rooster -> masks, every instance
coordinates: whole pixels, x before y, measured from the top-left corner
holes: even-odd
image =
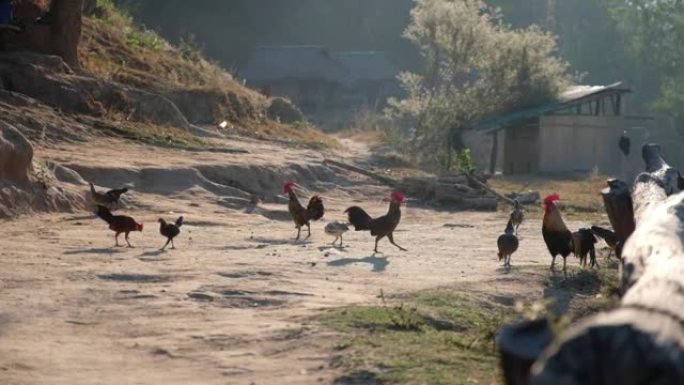
[[[143,225],[136,222],[132,217],[120,215],[113,215],[108,208],[98,204],[96,215],[109,224],[109,229],[115,232],[115,246],[119,247],[118,237],[121,233],[125,233],[125,239],[128,247],[133,247],[129,241],[129,233],[136,231],[143,232]]]
[[[573,239],[572,234],[568,229],[561,216],[560,212],[555,203],[560,200],[559,194],[551,194],[544,199],[544,213],[542,227],[542,234],[546,245],[552,257],[552,261],[550,267],[551,270],[555,270],[555,260],[558,254],[563,257],[563,270],[565,276],[566,274],[566,259],[568,255],[574,251]]]
[[[524,219],[524,212],[518,200],[514,200],[514,208],[510,215],[509,219],[512,225],[515,229],[515,233],[517,236],[517,232],[518,228],[522,223]]]
[[[518,239],[514,233],[514,228],[512,220],[509,220],[506,228],[504,234],[500,235],[497,241],[499,262],[504,258],[504,267],[510,267],[510,260],[513,253],[518,249],[519,243]]]
[[[335,243],[339,238],[340,242],[339,247],[343,246],[342,240],[342,236],[345,232],[349,230],[348,224],[339,221],[335,221],[327,224],[324,229],[325,233],[330,235],[335,236],[335,240],[333,240],[332,245],[335,246]]]
[[[291,181],[286,181],[283,186],[284,193],[289,195],[288,209],[298,231],[295,242],[299,240],[302,226],[306,226],[308,233],[307,238],[311,236],[310,225],[310,221],[314,221],[323,217],[324,213],[324,208],[322,199],[317,194],[311,197],[306,208],[301,205],[294,191],[295,183]]]
[[[587,263],[587,254],[590,258],[590,267],[598,267],[598,264],[596,260],[595,247],[597,240],[592,231],[586,228],[582,228],[576,232],[572,232],[574,249],[573,252],[580,260],[580,265],[586,267]]]
[[[378,254],[378,241],[387,236],[391,244],[403,251],[407,251],[406,249],[396,244],[393,238],[393,233],[400,221],[401,217],[401,212],[400,207],[404,200],[404,195],[400,192],[392,192],[390,195],[390,203],[388,212],[386,215],[376,218],[371,218],[362,208],[355,206],[347,208],[344,212],[348,214],[348,220],[354,227],[356,231],[370,231],[371,235],[376,236],[374,252]]]
[[[93,200],[97,205],[101,205],[106,207],[110,207],[115,204],[119,203],[120,196],[125,193],[128,192],[128,188],[124,188],[116,189],[109,190],[104,193],[99,192],[95,190],[93,183],[89,183],[90,186],[91,196]]]
[[[610,248],[610,252],[607,257],[610,258],[611,253],[616,251],[618,246],[619,240],[615,232],[598,226],[591,226],[591,232],[596,236],[603,239]]]
[[[183,223],[183,216],[181,216],[173,223],[167,223],[163,218],[159,218],[158,221],[160,225],[160,234],[167,238],[167,242],[161,249],[163,252],[170,242],[172,246],[171,248],[175,250],[175,246],[173,242],[173,239],[180,234],[180,228]]]

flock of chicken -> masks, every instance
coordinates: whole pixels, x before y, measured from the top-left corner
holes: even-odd
[[[132,247],[129,240],[129,233],[137,231],[143,232],[143,224],[139,223],[130,216],[120,215],[113,215],[109,209],[119,205],[119,199],[124,193],[128,192],[128,188],[115,189],[107,191],[103,193],[96,191],[93,184],[90,183],[91,198],[97,207],[96,215],[103,220],[109,225],[109,229],[115,232],[115,246],[120,247],[118,237],[123,233],[128,247]],[[166,238],[166,244],[160,249],[164,251],[170,242],[174,249],[173,239],[180,234],[180,228],[183,222],[183,217],[181,216],[173,223],[167,223],[163,218],[159,218],[160,228],[160,234]]]
[[[586,266],[588,256],[590,267],[599,267],[596,260],[595,245],[600,237],[604,240],[613,251],[617,246],[617,237],[613,231],[596,226],[589,228],[582,228],[575,232],[570,231],[564,221],[556,204],[560,199],[559,194],[551,194],[544,199],[544,214],[542,224],[542,236],[552,258],[550,269],[555,271],[555,260],[559,254],[563,259],[563,273],[566,274],[566,259],[571,253],[580,258],[580,266]],[[524,219],[524,213],[519,203],[514,200],[514,208],[510,215],[508,223],[504,233],[497,239],[499,261],[504,260],[504,266],[509,267],[512,254],[518,249],[519,243],[517,236],[517,229]]]
[[[586,266],[588,256],[590,267],[597,266],[595,248],[597,237],[603,238],[613,250],[617,245],[617,239],[614,232],[597,226],[581,229],[572,233],[566,225],[556,204],[561,198],[556,194],[551,194],[544,199],[544,214],[542,224],[542,235],[552,259],[550,269],[555,271],[555,260],[559,254],[563,259],[563,271],[566,275],[566,259],[571,253],[579,258],[581,266]],[[369,231],[375,238],[374,252],[378,254],[378,242],[386,237],[392,245],[403,251],[407,250],[394,242],[393,233],[401,219],[401,206],[406,199],[401,192],[392,192],[389,197],[389,209],[385,215],[375,218],[371,217],[366,211],[355,205],[344,210],[348,218],[348,223],[336,221],[328,223],[325,227],[325,232],[335,237],[333,246],[338,239],[342,247],[342,235],[349,230],[350,223],[356,231]],[[144,230],[142,225],[129,216],[111,214],[110,208],[118,205],[121,195],[127,192],[126,188],[110,190],[104,193],[97,192],[91,182],[91,196],[97,207],[96,215],[107,222],[111,230],[115,232],[115,246],[119,246],[118,236],[123,233],[128,247],[132,247],[129,241],[129,233]],[[325,211],[322,198],[316,194],[311,197],[306,207],[301,204],[295,192],[296,183],[287,180],[283,186],[283,191],[289,198],[288,209],[297,230],[296,242],[300,239],[302,227],[306,226],[308,238],[311,234],[310,222],[323,218]],[[505,267],[511,267],[511,258],[519,246],[517,232],[524,219],[524,211],[518,201],[514,201],[514,208],[510,215],[505,231],[497,240],[499,261],[503,260]],[[163,218],[159,218],[160,234],[167,239],[161,250],[165,249],[169,244],[174,248],[173,239],[179,235],[183,220],[182,216],[172,223],[166,222]]]

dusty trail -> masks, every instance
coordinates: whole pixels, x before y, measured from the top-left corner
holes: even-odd
[[[112,248],[113,238],[102,221],[86,213],[38,216],[0,223],[0,377],[3,384],[298,384],[330,383],[337,371],[329,366],[333,342],[330,333],[309,320],[322,309],[354,303],[377,303],[380,291],[390,294],[464,282],[491,282],[505,276],[495,258],[496,239],[505,225],[505,217],[495,213],[448,213],[407,206],[395,240],[410,250],[404,254],[383,240],[380,245],[381,255],[372,256],[373,239],[366,233],[346,233],[344,250],[332,249],[322,229],[326,221],[342,219],[342,211],[351,203],[363,205],[372,214],[384,214],[387,205],[380,201],[386,189],[359,178],[355,186],[324,191],[328,212],[323,220],[312,226],[313,237],[294,245],[295,230],[289,221],[277,220],[216,205],[216,196],[199,187],[166,195],[135,193],[135,203],[144,210],[124,210],[146,225],[144,232],[131,234],[134,249]],[[39,149],[42,156],[72,164],[109,167],[135,167],[179,165],[218,164],[274,164],[275,160],[297,163],[321,162],[321,156],[311,151],[290,150],[250,141],[235,144],[250,151],[251,155],[202,152],[181,155],[172,150],[152,150],[145,146],[126,146],[126,163],[112,145],[91,147],[76,156],[71,145]],[[521,228],[521,248],[513,257],[513,277],[516,265],[545,265],[550,262],[539,234],[540,220],[528,220]],[[157,217],[173,219],[181,214],[187,218],[174,250],[158,251],[164,240],[158,233]],[[260,206],[272,217],[283,218],[284,204],[269,203]]]

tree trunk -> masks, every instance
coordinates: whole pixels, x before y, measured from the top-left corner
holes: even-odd
[[[619,308],[613,311],[596,315],[571,328],[549,347],[533,367],[532,385],[619,385],[656,384],[684,384],[684,231],[684,194],[670,195],[679,191],[676,182],[676,172],[661,158],[659,145],[645,145],[642,152],[647,172],[638,176],[632,191],[636,228],[624,246],[622,276],[624,294]]]
[[[53,14],[52,37],[52,43],[51,45],[53,53],[62,57],[66,63],[73,67],[79,67],[78,56],[78,48],[81,32],[82,20],[83,0],[53,0],[51,10]]]

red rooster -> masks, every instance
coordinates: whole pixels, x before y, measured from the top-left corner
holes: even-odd
[[[288,209],[298,231],[296,241],[300,240],[301,227],[306,225],[308,232],[307,238],[311,236],[310,225],[310,221],[314,221],[323,217],[324,213],[324,208],[322,199],[317,195],[312,196],[309,201],[308,205],[305,209],[299,201],[294,191],[295,183],[291,181],[286,181],[283,186],[284,193],[289,195]]]
[[[354,227],[356,231],[370,231],[372,236],[376,236],[374,252],[378,253],[377,249],[379,240],[386,236],[389,240],[391,244],[403,251],[407,251],[406,249],[396,244],[393,238],[393,233],[400,221],[401,217],[401,212],[400,207],[404,200],[404,195],[400,192],[392,192],[390,196],[390,203],[388,212],[386,215],[376,218],[372,218],[361,208],[356,206],[350,207],[344,212],[348,214],[348,220]]]
[[[136,231],[143,232],[143,224],[139,224],[131,216],[118,215],[114,215],[105,206],[97,205],[98,209],[96,215],[109,224],[109,229],[115,232],[115,246],[119,247],[118,237],[121,233],[125,233],[125,239],[128,247],[133,247],[129,241],[129,233]]]
[[[551,194],[544,199],[544,214],[542,228],[542,235],[549,251],[553,259],[550,268],[551,270],[555,270],[555,260],[557,255],[563,256],[563,271],[566,275],[566,257],[574,251],[573,239],[572,234],[568,229],[562,218],[559,210],[556,206],[555,202],[560,200],[559,194]]]

